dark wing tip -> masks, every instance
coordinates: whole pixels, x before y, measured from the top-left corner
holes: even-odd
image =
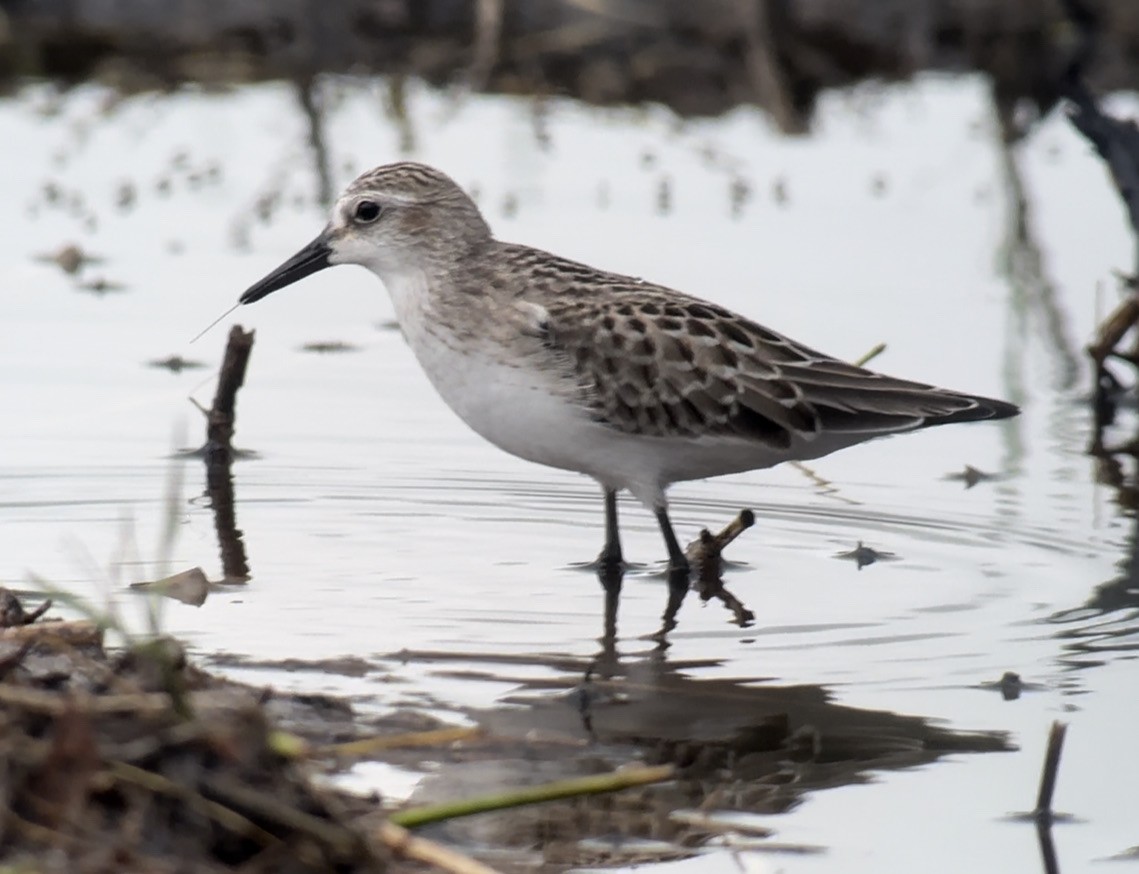
[[[1020,414],[1020,407],[1015,404],[1001,400],[991,399],[981,399],[981,405],[987,408],[990,412],[989,419],[999,419],[1010,418]]]
[[[943,415],[933,415],[926,418],[923,426],[930,426],[963,422],[999,420],[1015,416],[1020,413],[1020,409],[1017,405],[1001,400],[975,396],[964,396],[973,403],[966,407]]]

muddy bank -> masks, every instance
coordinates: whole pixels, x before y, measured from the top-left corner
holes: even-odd
[[[921,71],[982,72],[991,75],[998,98],[1009,103],[1025,97],[1045,110],[1057,100],[1057,79],[1074,39],[1060,0],[786,0],[772,3],[732,0],[572,3],[561,0],[432,0],[341,0],[333,4],[310,0],[276,6],[224,0],[130,0],[109,4],[86,0],[41,0],[0,4],[0,73],[10,86],[24,77],[45,77],[70,82],[102,77],[128,90],[170,87],[187,81],[219,84],[280,78],[304,80],[323,72],[419,77],[436,84],[458,84],[489,93],[572,96],[594,104],[662,103],[683,115],[716,115],[742,104],[762,105],[785,132],[804,131],[820,92],[868,79],[901,80]],[[1091,4],[1100,41],[1087,75],[1096,90],[1139,88],[1139,7],[1131,0],[1100,0]]]
[[[276,749],[274,727],[289,723],[315,739],[325,735],[319,702],[294,697],[269,705],[270,694],[218,680],[189,666],[179,645],[167,639],[151,640],[110,655],[102,647],[102,631],[94,622],[45,622],[0,631],[0,710],[0,753],[5,777],[0,795],[0,855],[6,862],[44,872],[171,871],[213,872],[234,870],[290,872],[381,872],[389,869],[387,853],[351,822],[343,800],[314,787],[305,765]]]

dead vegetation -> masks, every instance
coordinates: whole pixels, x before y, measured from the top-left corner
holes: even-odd
[[[274,735],[259,691],[220,681],[189,666],[179,645],[162,637],[108,656],[102,645],[102,632],[94,622],[46,622],[0,631],[0,775],[0,854],[8,864],[40,872],[216,872],[379,872],[388,869],[388,853],[352,823],[341,800],[314,787],[305,766],[274,749]]]

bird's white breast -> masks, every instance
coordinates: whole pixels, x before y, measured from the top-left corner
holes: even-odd
[[[591,434],[603,428],[590,420],[586,412],[568,398],[556,375],[545,371],[529,353],[536,341],[519,333],[515,344],[501,334],[501,323],[490,327],[486,310],[472,310],[469,323],[455,324],[465,313],[451,308],[441,312],[428,296],[426,277],[415,273],[384,276],[404,336],[435,389],[451,409],[478,434],[505,451],[537,463],[589,472],[585,463]]]

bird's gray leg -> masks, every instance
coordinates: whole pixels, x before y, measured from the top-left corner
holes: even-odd
[[[665,507],[661,506],[654,511],[668,550],[669,560],[669,572],[683,570],[687,575],[689,569],[688,560],[675,535]]]
[[[689,588],[689,563],[677,540],[667,513],[666,507],[660,506],[655,512],[669,555],[668,581],[669,585],[669,596],[664,617],[664,626],[662,631],[667,631],[675,627],[675,619]]]
[[[609,566],[619,566],[623,564],[623,558],[619,534],[617,500],[617,490],[606,489],[604,493],[605,507],[605,526],[606,532],[605,543],[601,552],[598,557],[598,565],[602,567]]]
[[[603,647],[610,648],[615,647],[617,614],[625,567],[620,543],[617,510],[617,494],[615,490],[605,489],[606,541],[596,563],[597,574],[605,592],[604,629],[602,639]]]

